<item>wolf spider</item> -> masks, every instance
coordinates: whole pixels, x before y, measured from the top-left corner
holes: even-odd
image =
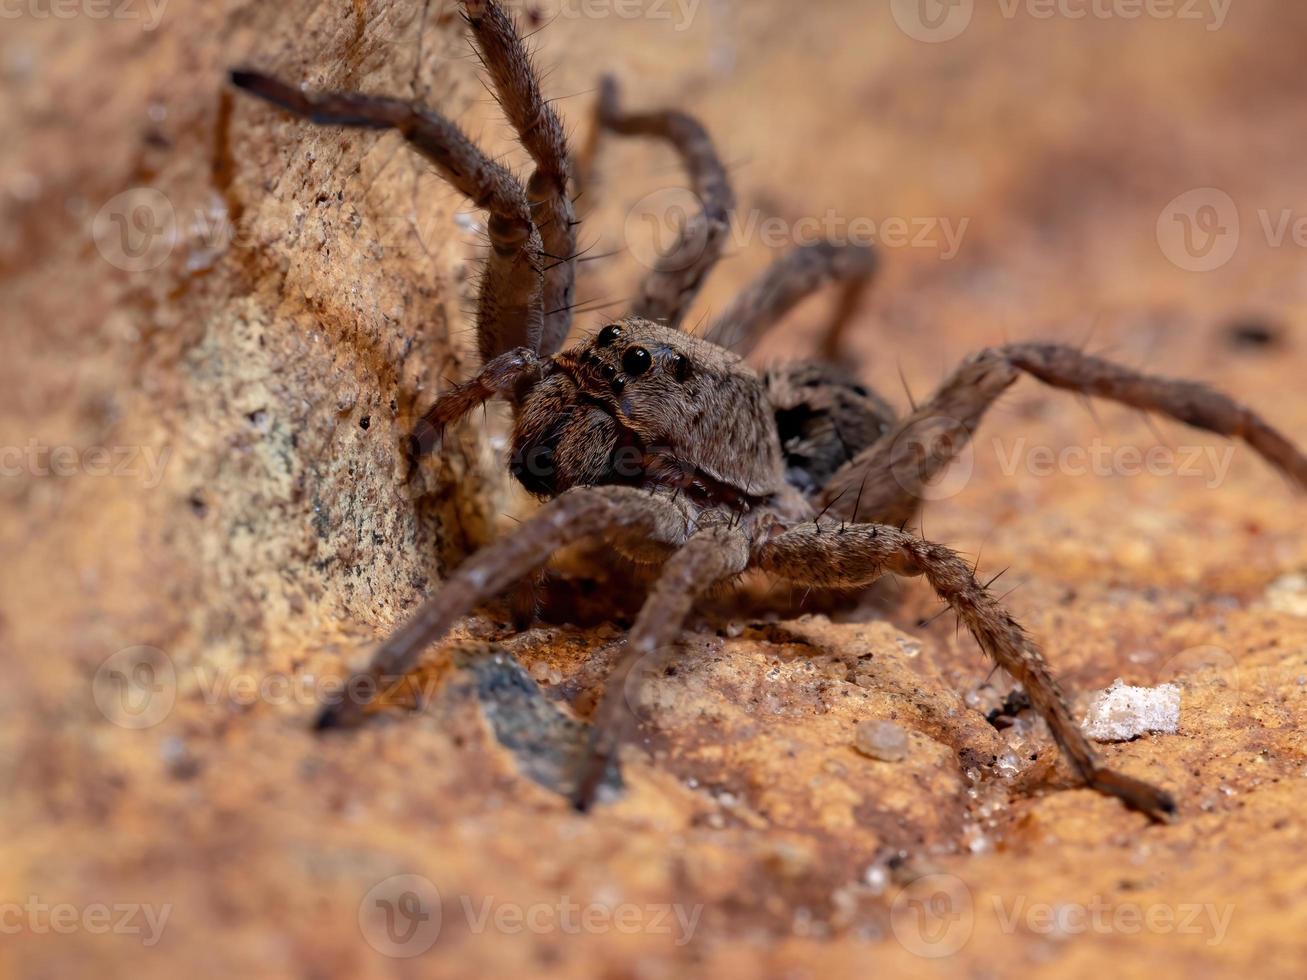
[[[505,398],[513,408],[512,473],[525,488],[547,502],[514,533],[471,556],[375,653],[361,679],[399,678],[463,616],[541,567],[558,548],[598,537],[634,562],[661,566],[594,715],[586,764],[578,777],[574,804],[587,809],[631,722],[621,692],[636,662],[671,645],[698,596],[754,567],[809,587],[864,587],[886,573],[924,577],[994,661],[1021,683],[1083,782],[1161,821],[1175,816],[1171,794],[1101,766],[1037,645],[954,551],[904,530],[921,503],[921,488],[963,448],[988,408],[1024,372],[1051,386],[1113,400],[1244,441],[1300,486],[1307,485],[1307,458],[1252,411],[1201,384],[1146,375],[1058,344],[1011,343],[967,357],[929,400],[901,419],[878,397],[828,361],[799,362],[757,374],[741,360],[761,334],[802,298],[827,282],[842,283],[843,297],[825,348],[830,353],[876,263],[868,249],[824,243],[796,250],[773,264],[697,338],[679,329],[688,306],[721,253],[734,198],[726,173],[707,133],[694,118],[674,110],[631,113],[622,108],[614,81],[603,81],[595,131],[663,140],[679,152],[701,206],[644,281],[632,311],[569,348],[561,349],[571,327],[577,226],[569,190],[576,178],[559,118],[542,96],[530,59],[510,18],[497,2],[466,2],[464,16],[499,103],[536,167],[525,187],[439,113],[408,101],[346,92],[314,95],[256,71],[233,71],[234,85],[315,124],[397,130],[458,191],[489,212],[489,250],[475,317],[481,372],[440,396],[411,437],[417,453],[435,450],[444,428],[490,398]],[[364,698],[324,709],[318,727],[347,726],[363,719]]]

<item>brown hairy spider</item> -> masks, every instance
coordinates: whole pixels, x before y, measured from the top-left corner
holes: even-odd
[[[494,1],[463,4],[471,33],[502,108],[536,167],[526,187],[438,113],[407,101],[350,93],[313,95],[255,71],[233,71],[234,84],[312,123],[399,131],[457,189],[489,213],[490,250],[479,296],[476,329],[483,368],[475,378],[446,392],[424,416],[412,441],[417,452],[433,451],[444,428],[493,396],[508,400],[514,413],[512,472],[528,491],[548,501],[514,533],[473,555],[381,646],[359,679],[399,678],[465,615],[541,567],[559,547],[599,537],[629,560],[662,566],[594,715],[588,759],[578,778],[575,804],[587,809],[630,723],[621,701],[624,684],[637,662],[674,642],[697,596],[753,567],[811,587],[855,588],[888,573],[924,577],[994,661],[1021,683],[1084,783],[1160,820],[1173,818],[1176,806],[1168,792],[1104,768],[1085,738],[1038,645],[975,577],[971,565],[953,551],[903,530],[921,503],[920,487],[961,451],[990,405],[1024,372],[1051,386],[1113,400],[1244,441],[1301,487],[1307,486],[1307,458],[1252,411],[1202,384],[1144,375],[1064,346],[1023,342],[986,349],[966,359],[927,402],[898,420],[885,402],[829,363],[801,362],[758,374],[721,343],[747,353],[764,330],[807,294],[827,282],[843,282],[844,298],[825,349],[829,354],[875,264],[867,249],[827,244],[796,250],[767,269],[699,338],[678,330],[687,307],[722,251],[734,194],[710,139],[698,121],[678,111],[625,113],[610,79],[602,87],[595,130],[665,140],[680,153],[702,206],[644,282],[632,312],[567,350],[575,272],[577,234],[568,181],[576,182],[559,118],[542,97],[528,54],[507,13]],[[352,725],[365,715],[361,698],[329,708],[318,718],[320,728]],[[936,437],[928,454],[918,451],[922,429]]]

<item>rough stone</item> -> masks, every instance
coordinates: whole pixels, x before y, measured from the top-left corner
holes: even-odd
[[[0,556],[0,920],[0,974],[68,977],[866,976],[1021,977],[1299,976],[1307,949],[1307,621],[1267,587],[1307,573],[1302,502],[1242,446],[1100,405],[1022,381],[982,423],[967,459],[926,509],[924,533],[974,556],[1045,649],[1069,693],[1174,682],[1182,691],[1185,727],[1174,736],[1101,746],[1109,764],[1174,791],[1180,820],[1162,828],[1079,786],[1046,735],[920,581],[835,601],[772,589],[773,618],[718,596],[637,698],[647,722],[624,756],[621,793],[583,818],[551,786],[616,657],[639,590],[625,571],[571,556],[559,562],[542,622],[517,633],[503,604],[473,616],[423,662],[407,698],[355,733],[317,738],[308,723],[336,680],[470,552],[530,507],[504,480],[496,410],[454,432],[447,460],[407,474],[395,448],[430,394],[471,367],[468,326],[482,222],[391,135],[316,131],[225,91],[225,69],[254,63],[321,87],[349,87],[432,101],[519,171],[527,166],[479,84],[453,3],[169,2],[154,30],[132,17],[6,17],[0,44]],[[563,4],[528,5],[547,91],[583,145],[597,75],[617,70],[635,104],[692,110],[715,133],[741,200],[738,228],[689,321],[712,314],[775,256],[811,216],[835,233],[874,224],[885,266],[848,340],[849,367],[903,407],[902,375],[918,400],[966,353],[1008,339],[1051,338],[1226,388],[1296,436],[1307,432],[1302,383],[1307,314],[1302,251],[1260,233],[1304,197],[1304,4],[1236,3],[1219,31],[1189,17],[1016,18],[979,3],[959,37],[929,44],[899,27],[905,4],[700,3],[691,17],[556,16]],[[584,265],[580,330],[633,294],[649,235],[636,204],[680,180],[669,152],[633,141],[604,145],[582,201]],[[1202,273],[1185,269],[1158,242],[1172,200],[1213,185],[1237,204],[1242,230],[1228,263]],[[799,306],[758,361],[809,352],[832,297]],[[849,736],[867,720],[909,731],[913,750],[894,766],[867,762]],[[1279,347],[1230,346],[1230,324],[1272,322]],[[538,745],[495,708],[513,698],[528,706]],[[98,929],[98,907],[130,906],[134,931]],[[491,644],[509,659],[457,666],[459,653]],[[76,926],[51,932],[42,903]],[[164,926],[150,945],[146,909]]]

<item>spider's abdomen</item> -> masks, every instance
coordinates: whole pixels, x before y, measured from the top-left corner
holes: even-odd
[[[786,481],[804,494],[811,495],[821,489],[838,469],[887,432],[894,421],[894,413],[887,403],[839,366],[821,362],[793,362],[767,372],[763,380],[772,405],[785,462]]]

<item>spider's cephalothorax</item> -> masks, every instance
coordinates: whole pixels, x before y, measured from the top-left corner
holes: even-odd
[[[234,84],[313,123],[398,130],[457,189],[490,212],[488,255],[477,310],[477,339],[484,366],[477,376],[441,395],[412,436],[417,451],[434,451],[444,428],[490,397],[505,398],[514,409],[512,472],[546,503],[514,533],[473,555],[377,650],[356,691],[402,675],[464,615],[540,567],[560,547],[597,536],[624,557],[662,565],[592,720],[591,751],[573,792],[578,807],[589,806],[631,719],[621,692],[636,662],[673,644],[697,596],[752,567],[815,588],[860,588],[887,573],[924,577],[992,659],[1023,685],[1077,774],[1090,786],[1162,820],[1176,811],[1169,793],[1103,767],[1081,731],[1037,644],[976,578],[970,562],[903,529],[920,507],[923,486],[965,446],[990,405],[1023,373],[1057,388],[1103,397],[1244,441],[1301,487],[1307,486],[1307,458],[1254,412],[1202,384],[1147,375],[1057,344],[1018,343],[983,350],[963,361],[932,397],[901,418],[832,361],[876,263],[869,249],[826,242],[798,249],[776,261],[697,338],[679,329],[687,309],[722,250],[734,196],[711,140],[696,119],[678,111],[624,112],[613,80],[602,82],[595,132],[662,139],[679,151],[701,206],[642,283],[631,313],[566,351],[577,260],[570,192],[575,177],[560,122],[542,95],[521,40],[499,3],[465,2],[466,18],[501,105],[536,167],[525,187],[440,114],[408,101],[347,92],[315,96],[257,72],[233,71]],[[783,365],[760,377],[743,360],[766,329],[805,296],[829,281],[841,284],[841,296],[819,360]],[[359,722],[367,705],[355,699],[323,711],[320,728]]]
[[[623,485],[651,489],[678,489],[703,506],[755,507],[784,491],[781,449],[760,379],[739,357],[711,343],[632,316],[604,326],[592,338],[543,362],[540,380],[522,395],[513,434],[512,466],[514,474],[530,492],[548,498],[577,486]]]
[[[528,491],[546,499],[574,486],[620,485],[681,490],[693,501],[748,511],[764,502],[801,514],[791,489],[807,496],[817,492],[838,469],[887,431],[894,418],[890,407],[840,367],[819,362],[798,362],[758,375],[741,357],[712,343],[634,316],[606,325],[585,342],[542,362],[541,375],[520,397],[511,456],[511,471]]]

